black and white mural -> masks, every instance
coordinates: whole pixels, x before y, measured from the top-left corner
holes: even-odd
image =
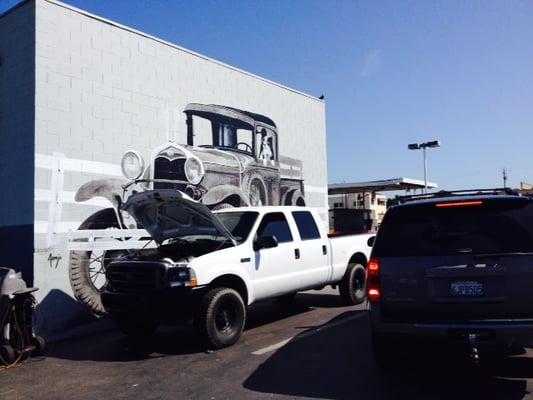
[[[126,229],[138,229],[136,222],[121,208],[130,194],[141,191],[164,189],[178,190],[215,210],[233,207],[250,206],[287,205],[302,206],[306,205],[302,166],[302,161],[279,155],[277,126],[275,122],[267,116],[222,105],[190,103],[185,107],[187,143],[177,143],[169,141],[154,149],[149,160],[145,161],[140,152],[134,149],[126,151],[121,160],[121,169],[125,179],[110,178],[89,181],[78,189],[75,196],[76,202],[83,202],[99,197],[105,197],[114,207],[102,209],[91,215],[80,225],[79,230]],[[95,314],[103,314],[99,290],[105,282],[105,267],[113,260],[128,250],[83,251],[75,250],[70,252],[69,261],[70,280],[75,296]]]

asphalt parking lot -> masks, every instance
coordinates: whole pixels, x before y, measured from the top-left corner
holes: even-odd
[[[343,307],[332,289],[299,294],[292,304],[283,304],[274,300],[257,305],[249,313],[246,330],[242,338],[235,346],[215,352],[208,352],[197,339],[192,328],[187,326],[161,329],[151,343],[141,346],[133,345],[117,331],[107,331],[53,344],[45,358],[31,360],[19,367],[0,372],[0,399],[89,399],[102,398],[125,399],[254,399],[277,398],[370,399],[527,399],[533,386],[533,352],[484,362],[478,367],[457,356],[451,356],[430,348],[421,349],[422,359],[404,365],[396,371],[385,372],[378,370],[371,355],[368,320],[363,307]]]

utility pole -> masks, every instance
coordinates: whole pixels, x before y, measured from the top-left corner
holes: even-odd
[[[502,171],[503,179],[503,187],[506,188],[507,188],[507,180],[508,178],[505,167],[504,167]]]

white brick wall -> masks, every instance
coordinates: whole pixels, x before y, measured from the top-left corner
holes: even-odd
[[[147,160],[155,147],[165,142],[169,136],[182,144],[186,142],[184,107],[190,102],[222,104],[263,114],[272,118],[278,126],[280,154],[302,160],[306,189],[306,198],[312,206],[327,208],[327,184],[325,114],[324,103],[319,100],[142,34],[83,13],[66,5],[50,0],[35,0],[36,28],[35,71],[35,152],[37,159],[47,158],[58,152],[79,165],[86,160],[103,163],[111,167],[97,172],[65,171],[63,191],[71,196],[82,184],[99,177],[112,177],[125,149],[136,148]],[[42,298],[55,288],[70,294],[67,271],[68,263],[64,235],[56,248],[47,248],[46,237],[49,198],[41,196],[35,199],[35,278]],[[62,209],[62,227],[75,226],[97,210],[96,206],[67,202]],[[39,193],[50,193],[53,170],[37,160],[35,171],[35,190]],[[49,254],[62,256],[56,270],[48,260]],[[20,143],[13,143],[10,148],[20,147]]]

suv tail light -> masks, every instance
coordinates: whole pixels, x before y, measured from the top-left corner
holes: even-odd
[[[381,297],[381,291],[379,275],[380,275],[380,264],[378,259],[370,259],[367,266],[367,297],[370,302],[378,302]]]

